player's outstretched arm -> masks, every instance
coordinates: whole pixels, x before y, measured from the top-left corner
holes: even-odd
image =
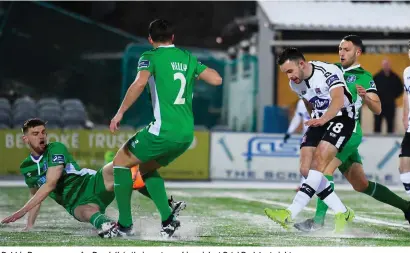
[[[132,83],[128,89],[119,109],[114,117],[111,121],[110,128],[111,132],[113,132],[118,129],[119,124],[124,114],[134,103],[139,97],[143,91],[147,83],[149,78],[151,75],[150,71],[146,70],[142,70],[137,73],[136,80]]]
[[[26,226],[23,230],[24,231],[28,231],[33,227],[36,220],[38,216],[40,210],[41,204],[41,203],[39,204],[33,208],[28,212],[28,217],[27,221]],[[37,188],[29,188],[31,196],[32,197],[36,194],[37,190]]]
[[[133,83],[129,87],[121,105],[118,111],[119,112],[123,114],[131,107],[134,102],[138,99],[145,87],[151,74],[148,70],[143,70],[139,71]]]
[[[13,222],[23,217],[25,214],[38,205],[54,190],[61,175],[64,167],[62,164],[57,166],[49,167],[47,171],[46,182],[41,186],[30,200],[19,210],[12,215],[4,219],[3,219],[1,223],[8,223]]]
[[[198,76],[199,79],[204,81],[211,85],[218,86],[222,84],[222,78],[217,71],[213,69],[208,67]]]

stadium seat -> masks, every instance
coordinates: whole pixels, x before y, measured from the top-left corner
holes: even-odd
[[[34,100],[32,98],[28,97],[22,97],[24,98],[20,98],[16,99],[16,100],[13,105],[13,109],[18,106],[22,104],[28,105],[29,104],[33,106],[32,108],[35,108],[35,104],[36,104]]]
[[[81,125],[77,124],[67,124],[69,125],[65,125],[64,128],[64,129],[69,130],[77,130],[85,128]]]
[[[66,114],[71,114],[82,115],[82,117],[86,118],[86,110],[85,112],[84,108],[76,107],[78,108],[74,108],[70,107],[72,108],[65,108],[63,112],[64,116]]]
[[[22,109],[12,113],[11,115],[13,118],[17,118],[22,117],[27,119],[37,117],[37,113],[36,111],[31,109],[32,108],[22,108]]]
[[[11,126],[1,123],[0,124],[0,129],[9,129],[10,127]]]
[[[28,112],[29,111],[35,112],[36,111],[36,107],[35,103],[27,102],[22,102],[16,105],[13,105],[12,112],[13,116],[15,114],[17,114],[22,111]]]
[[[45,121],[47,121],[47,127],[54,126],[62,127],[61,126],[61,121],[62,123],[61,114],[59,111],[47,110],[42,110],[44,111],[40,111],[38,117]]]
[[[49,104],[47,105],[42,106],[44,107],[39,108],[39,114],[59,114],[61,117],[62,112],[61,107],[59,105],[55,105]]]
[[[64,99],[61,104],[64,108],[69,107],[67,106],[72,106],[76,107],[74,106],[84,107],[83,102],[82,104],[81,100],[77,99]]]
[[[64,113],[62,119],[64,127],[71,126],[78,126],[76,125],[84,126],[85,122],[85,116],[79,113],[75,113],[74,111],[69,113],[65,112]]]
[[[24,116],[14,117],[13,118],[12,124],[16,129],[16,127],[21,128],[24,123],[29,117],[27,117],[23,115]]]
[[[37,112],[31,108],[27,109],[26,107],[24,110],[20,110],[16,112],[13,112],[12,117],[13,115],[12,125],[15,126],[21,127],[24,122],[28,119],[37,117]]]
[[[7,100],[9,99],[4,98],[0,98],[0,110],[3,109],[8,109],[9,111],[11,110],[11,106],[9,101]]]
[[[0,97],[0,104],[6,103],[10,105],[10,103],[8,99],[6,98]]]
[[[7,125],[9,127],[11,126],[11,122],[10,115],[9,113],[1,112],[0,110],[0,124]]]
[[[72,111],[72,110],[76,111],[80,111],[84,113],[84,115],[86,111],[84,106],[82,105],[77,105],[71,104],[73,105],[68,105],[62,109],[64,109],[64,111]]]
[[[0,113],[3,113],[10,114],[11,111],[10,106],[11,105],[3,104],[0,103]]]
[[[61,109],[61,106],[59,102],[56,98],[43,98],[41,99],[37,102],[37,106],[40,108],[51,106],[57,107]]]
[[[57,124],[51,123],[47,121],[47,126],[46,124],[47,129],[61,129],[61,125],[59,124]]]

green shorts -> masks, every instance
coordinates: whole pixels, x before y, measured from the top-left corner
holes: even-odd
[[[164,137],[160,137],[150,133],[145,127],[128,140],[127,145],[128,149],[143,163],[154,160],[162,166],[166,166],[177,158],[181,155],[191,146],[192,140],[188,142],[177,142],[168,140]]]
[[[336,159],[337,157],[342,163],[339,167],[339,171],[343,174],[348,171],[348,170],[353,163],[358,163],[362,164],[361,158],[359,153],[358,148],[362,140],[362,136],[361,134],[353,133],[351,137],[341,152],[336,155]]]
[[[99,206],[101,213],[105,213],[106,208],[111,204],[115,197],[114,191],[110,192],[106,190],[102,173],[103,169],[101,167],[94,175],[90,175],[90,177],[83,192],[80,193],[80,196],[74,204],[65,208],[75,219],[74,210],[79,206],[89,204],[95,204]]]

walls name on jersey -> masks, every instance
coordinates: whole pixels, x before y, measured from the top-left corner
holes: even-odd
[[[187,64],[176,62],[171,62],[171,66],[174,71],[184,71],[184,73],[187,69]]]

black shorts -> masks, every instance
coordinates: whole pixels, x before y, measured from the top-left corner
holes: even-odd
[[[399,156],[400,157],[410,157],[410,133],[406,132],[401,144],[401,152]]]
[[[317,147],[320,141],[325,141],[330,143],[338,149],[339,153],[343,148],[350,138],[354,130],[355,126],[355,120],[344,115],[342,116],[337,116],[324,125],[319,127],[309,127],[302,139],[301,147]]]

